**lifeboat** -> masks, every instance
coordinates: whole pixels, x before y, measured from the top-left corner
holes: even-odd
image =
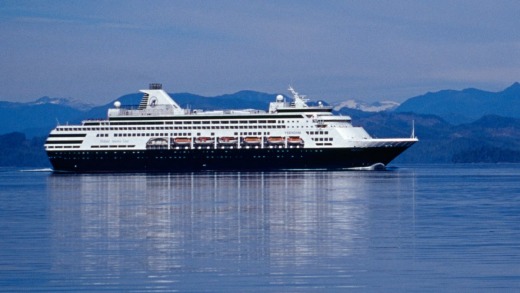
[[[210,137],[196,137],[194,143],[200,145],[212,145],[214,142],[214,138]]]
[[[218,143],[224,145],[233,145],[237,144],[238,140],[236,137],[221,137],[218,139]]]
[[[191,139],[188,137],[178,137],[174,138],[174,144],[179,145],[189,145],[191,143]]]
[[[148,140],[147,145],[167,145],[167,139],[163,138],[153,138]]]
[[[304,143],[302,138],[298,136],[292,136],[288,138],[288,144],[294,144],[292,145],[298,144],[302,144]]]
[[[275,137],[267,137],[267,142],[270,144],[284,144],[285,142],[285,141],[284,137],[277,136]]]
[[[243,139],[243,143],[246,144],[250,144],[248,145],[254,144],[252,145],[256,144],[260,144],[261,142],[261,138],[259,137],[246,137]]]
[[[147,149],[167,149],[168,147],[168,143],[167,139],[163,138],[152,138],[147,141],[146,146]]]

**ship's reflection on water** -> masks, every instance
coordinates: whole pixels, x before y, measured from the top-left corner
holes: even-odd
[[[371,197],[380,194],[389,194],[387,189],[394,188],[392,205],[384,208],[390,213],[401,213],[402,208],[394,200],[402,196],[402,186],[410,186],[414,176],[403,176],[398,172],[285,172],[251,173],[223,173],[92,175],[53,175],[49,177],[48,190],[52,230],[51,242],[54,273],[69,274],[69,279],[89,285],[95,282],[113,285],[122,290],[121,284],[146,284],[154,288],[201,289],[200,282],[206,282],[208,290],[218,280],[243,280],[241,286],[279,286],[320,281],[322,285],[333,282],[322,275],[334,269],[333,280],[350,277],[348,256],[365,254],[370,239],[371,213],[380,209],[371,209]],[[363,268],[356,264],[356,271]]]

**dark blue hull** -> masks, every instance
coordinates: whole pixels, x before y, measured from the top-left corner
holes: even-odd
[[[49,159],[55,171],[72,172],[152,172],[216,170],[259,170],[294,169],[342,169],[356,167],[365,167],[380,164],[386,165],[408,147],[386,147],[384,148],[331,148],[309,149],[304,148],[254,149],[192,149],[176,150],[104,151],[47,151]]]

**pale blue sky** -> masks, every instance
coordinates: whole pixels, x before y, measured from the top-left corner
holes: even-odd
[[[4,1],[0,2],[0,100],[31,101],[45,95],[56,97],[69,97],[96,104],[106,103],[125,93],[135,92],[153,82],[161,82],[168,92],[188,92],[204,95],[218,95],[247,89],[273,93],[285,93],[289,84],[312,99],[335,101],[353,98],[366,101],[387,100],[400,101],[429,91],[474,87],[492,91],[501,90],[520,79],[520,1],[482,0],[455,1],[217,1]]]

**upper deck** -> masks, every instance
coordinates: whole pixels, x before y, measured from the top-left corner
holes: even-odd
[[[149,89],[140,91],[144,94],[138,108],[122,108],[120,102],[116,101],[113,108],[108,110],[108,116],[109,120],[120,120],[140,118],[147,120],[151,117],[155,117],[160,120],[163,117],[169,117],[176,116],[182,119],[190,117],[194,119],[206,117],[212,117],[217,118],[221,117],[240,116],[271,115],[275,117],[281,114],[300,113],[321,113],[321,115],[332,115],[332,107],[324,106],[321,102],[316,106],[308,106],[306,97],[299,95],[291,86],[289,89],[293,95],[293,101],[288,102],[283,95],[277,95],[276,100],[270,103],[268,112],[261,110],[252,109],[208,111],[198,110],[184,109],[177,104],[170,95],[163,90],[161,84],[151,84]]]

